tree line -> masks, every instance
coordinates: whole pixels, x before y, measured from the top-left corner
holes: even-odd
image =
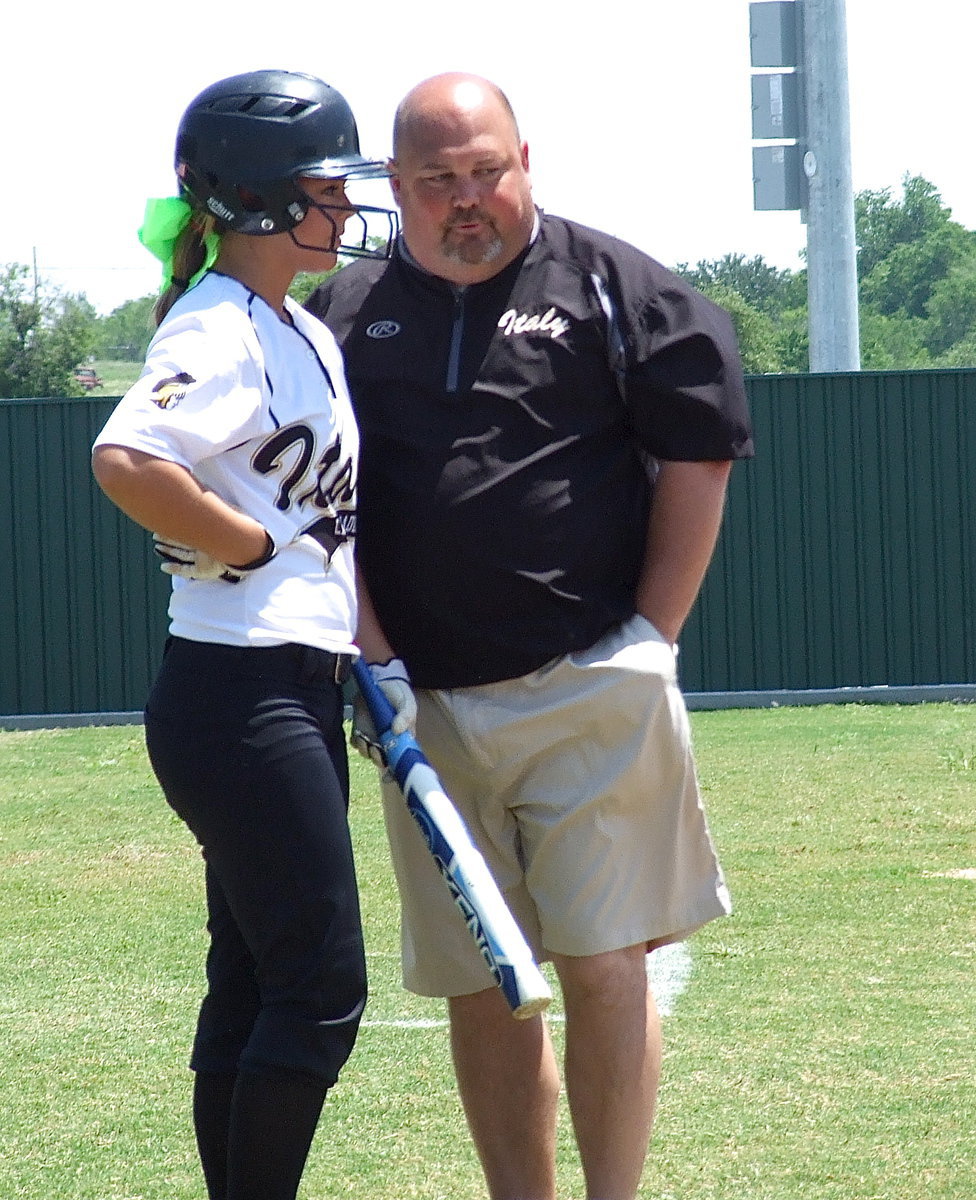
[[[887,190],[858,192],[855,202],[861,365],[864,370],[976,367],[976,233],[955,222],[934,185],[920,176],[905,176],[900,197]],[[736,325],[748,373],[791,373],[809,370],[806,270],[778,270],[760,258],[731,254],[717,260],[678,265],[676,272],[728,309]]]
[[[862,370],[976,367],[976,233],[955,222],[934,185],[920,176],[904,176],[900,196],[888,189],[861,192],[854,198]],[[106,316],[98,316],[84,295],[68,295],[36,283],[24,264],[0,265],[0,397],[72,396],[84,394],[73,373],[80,364],[97,359],[141,362],[151,336],[150,316],[155,295],[128,301]],[[729,253],[721,259],[676,265],[676,272],[725,307],[733,317],[739,337],[745,369],[749,374],[806,372],[809,368],[806,271],[774,268],[761,258]],[[298,277],[291,293],[301,302],[321,277]]]

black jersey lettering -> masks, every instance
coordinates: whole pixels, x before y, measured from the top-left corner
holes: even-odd
[[[315,439],[313,431],[305,424],[293,424],[279,429],[269,436],[252,458],[254,469],[265,476],[279,471],[285,474],[279,485],[275,506],[283,513],[293,507],[302,509],[308,506],[325,514],[315,518],[300,532],[313,538],[324,549],[327,564],[339,546],[354,537],[356,532],[354,463],[349,454],[344,455],[339,438],[330,443],[315,463]]]
[[[312,488],[297,497],[297,502],[301,505],[310,502],[317,508],[332,511],[344,504],[348,504],[354,497],[355,484],[352,460],[347,455],[343,460],[341,444],[337,441],[330,444],[316,464],[316,479]]]
[[[282,513],[291,507],[292,493],[304,478],[313,459],[315,448],[315,433],[305,424],[287,425],[278,430],[266,440],[252,458],[254,469],[264,476],[285,469],[285,459],[293,450],[297,450],[291,467],[280,483],[275,505]]]

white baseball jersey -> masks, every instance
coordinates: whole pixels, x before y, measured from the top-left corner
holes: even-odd
[[[283,321],[265,301],[234,278],[211,271],[175,304],[153,337],[141,376],[116,407],[94,444],[122,445],[186,467],[203,485],[266,526],[278,550],[270,563],[246,575],[240,583],[175,579],[169,609],[171,633],[182,638],[239,645],[264,645],[296,642],[338,652],[351,650],[356,620],[353,549],[359,440],[339,351],[329,330],[287,297],[292,326]]]

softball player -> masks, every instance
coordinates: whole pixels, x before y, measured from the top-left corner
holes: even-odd
[[[385,165],[361,157],[355,120],[343,96],[318,79],[284,71],[262,71],[224,79],[202,92],[183,115],[175,152],[180,198],[150,204],[141,239],[166,261],[168,284],[157,306],[158,325],[141,377],[120,402],[94,444],[93,469],[101,487],[123,511],[155,534],[156,549],[173,581],[170,638],[144,713],[149,758],[168,801],[203,847],[209,920],[208,988],[201,1007],[192,1055],[195,1130],[210,1200],[294,1200],[324,1099],[353,1047],[366,997],[364,950],[347,814],[348,784],[341,686],[352,662],[357,615],[353,559],[358,439],[339,352],[330,333],[285,294],[296,272],[334,267],[338,251],[365,252],[365,234],[344,246],[345,223],[366,211],[348,204],[346,180],[385,176]]]

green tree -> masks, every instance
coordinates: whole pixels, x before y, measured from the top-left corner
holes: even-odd
[[[779,370],[783,373],[804,373],[809,371],[809,330],[808,311],[805,298],[795,307],[785,309],[775,315],[775,323],[780,366]]]
[[[301,272],[296,276],[288,290],[288,294],[299,303],[303,305],[313,291],[325,280],[342,268],[343,263],[339,263],[335,267],[328,271],[320,273]]]
[[[946,352],[940,356],[933,365],[944,368],[976,368],[976,328],[963,339],[955,344]]]
[[[772,267],[760,256],[749,258],[740,254],[728,254],[718,260],[700,260],[694,268],[681,263],[674,270],[689,283],[714,299],[729,311],[736,325],[745,368],[748,373],[801,372],[808,370],[809,352],[806,300],[806,272]]]
[[[91,353],[94,342],[97,317],[94,309],[84,296],[62,294],[56,290],[33,285],[28,268],[20,263],[0,266],[0,396],[7,398],[82,395],[82,390],[73,377],[74,368]]]
[[[736,331],[744,371],[748,374],[779,373],[782,368],[775,326],[770,316],[756,309],[739,293],[728,286],[720,283],[708,282],[699,289],[729,313]]]
[[[921,318],[907,316],[903,313],[894,315],[879,313],[871,308],[862,306],[859,314],[861,366],[865,370],[902,370],[928,368],[934,365],[930,354],[925,344],[925,321]]]
[[[890,190],[860,192],[855,199],[855,218],[861,303],[884,315],[904,314],[909,317],[924,317],[934,290],[960,260],[976,254],[976,235],[951,219],[951,210],[944,205],[935,186],[920,176],[906,176],[903,181],[901,199],[893,199]]]
[[[976,359],[976,233],[955,222],[934,185],[921,177],[906,174],[898,197],[890,189],[860,192],[855,199],[861,334],[861,365],[866,369],[899,369],[971,365]],[[747,371],[803,372],[809,370],[807,272],[775,269],[758,256],[728,254],[720,259],[699,261],[694,267],[679,263],[676,272],[697,288],[712,296],[732,313],[738,330]]]
[[[727,254],[719,260],[700,260],[694,268],[682,263],[675,268],[676,273],[699,290],[705,291],[713,285],[729,289],[742,297],[753,310],[772,315],[780,311],[805,303],[806,287],[805,273],[772,267],[759,255],[748,260],[743,254]]]
[[[112,360],[137,361],[144,359],[149,342],[154,331],[151,316],[157,295],[152,294],[128,301],[117,307],[109,314],[98,319],[94,350],[96,357]]]
[[[903,178],[901,199],[893,199],[890,188],[875,191],[865,190],[855,196],[855,220],[859,278],[866,279],[879,264],[889,257],[896,246],[921,242],[933,232],[945,226],[951,216],[934,185],[921,177],[906,174]]]
[[[934,285],[926,307],[925,342],[928,349],[937,358],[949,352],[958,344],[969,342],[976,336],[976,252],[960,258],[946,276]]]

